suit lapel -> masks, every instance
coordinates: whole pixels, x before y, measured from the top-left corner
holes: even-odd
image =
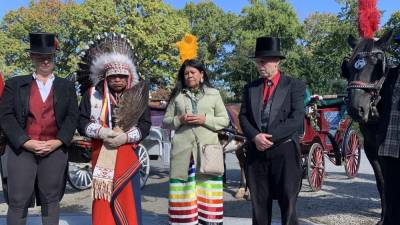
[[[256,82],[254,87],[250,88],[249,92],[251,101],[251,104],[253,116],[257,124],[258,129],[261,129],[261,111],[264,85],[263,79],[259,79],[258,82]]]
[[[62,99],[65,95],[67,93],[65,89],[61,83],[61,78],[55,76],[55,80],[54,78],[52,89],[53,93],[53,106],[56,110],[56,106],[58,102],[62,101]]]
[[[22,106],[22,115],[27,115],[29,108],[29,101],[31,86],[33,80],[32,76],[29,75],[22,78],[20,84],[20,89],[19,94],[20,92],[20,98]]]
[[[277,117],[283,104],[287,94],[288,94],[289,90],[289,81],[286,76],[282,74],[279,81],[277,86],[275,89],[275,91],[273,101],[271,107],[270,115],[269,120],[269,124],[272,124]]]

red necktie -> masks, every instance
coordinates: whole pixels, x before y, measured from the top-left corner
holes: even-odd
[[[271,80],[267,80],[265,84],[266,85],[264,89],[264,94],[263,98],[264,96],[263,100],[264,106],[267,103],[270,96],[271,87],[273,86],[273,82]]]

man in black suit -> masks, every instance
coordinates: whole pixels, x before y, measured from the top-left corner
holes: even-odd
[[[74,85],[66,79],[58,77],[53,73],[55,65],[54,60],[57,47],[57,41],[55,34],[45,33],[30,33],[30,54],[35,70],[31,75],[14,77],[6,81],[5,90],[0,102],[0,125],[7,138],[7,145],[5,155],[6,166],[2,165],[6,172],[7,189],[6,198],[8,204],[7,225],[26,225],[27,209],[31,206],[35,196],[41,205],[42,221],[44,225],[54,225],[59,224],[59,203],[64,193],[68,154],[66,148],[70,143],[77,126],[78,116],[77,100]]]
[[[399,65],[392,74],[390,71],[383,85],[381,93],[383,105],[383,109],[377,135],[377,141],[380,146],[378,152],[380,163],[382,167],[384,182],[384,194],[386,198],[386,211],[384,216],[383,225],[396,225],[400,224],[400,215],[399,211],[400,205],[400,80]],[[400,34],[394,38],[396,43],[400,45]]]
[[[281,60],[285,58],[280,51],[280,39],[273,37],[261,37],[256,39],[255,63],[261,78],[247,84],[244,88],[241,110],[239,116],[241,128],[249,141],[247,168],[247,177],[251,195],[253,210],[253,225],[262,225],[271,224],[272,200],[277,198],[281,211],[282,225],[297,225],[296,205],[297,197],[301,187],[301,178],[302,172],[299,142],[299,131],[302,130],[305,112],[303,100],[305,91],[305,85],[302,81],[287,76],[280,71],[278,66]]]

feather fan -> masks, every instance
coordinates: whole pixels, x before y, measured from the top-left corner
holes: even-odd
[[[358,3],[358,13],[359,33],[361,37],[370,39],[374,37],[374,32],[378,30],[380,17],[380,13],[378,9],[376,8],[377,0],[359,0]]]
[[[139,119],[144,112],[148,104],[149,98],[149,90],[148,86],[145,81],[141,81],[135,85],[124,93],[118,105],[114,110],[114,114],[116,119],[116,125],[120,128],[125,132],[130,129],[138,123]]]

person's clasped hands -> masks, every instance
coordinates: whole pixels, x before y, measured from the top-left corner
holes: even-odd
[[[265,133],[258,133],[254,138],[254,140],[253,140],[256,145],[257,150],[262,151],[264,151],[273,146],[273,143],[271,139],[272,137],[272,135]]]
[[[179,119],[183,124],[196,125],[200,125],[204,124],[206,120],[206,116],[201,114],[184,114],[180,116]]]
[[[127,143],[128,139],[128,135],[127,134],[123,132],[119,132],[115,131],[110,128],[101,127],[99,131],[99,138],[103,140],[103,141],[108,147],[112,148],[116,148],[122,145]]]
[[[37,140],[29,140],[23,144],[23,146],[26,150],[30,151],[39,156],[43,157],[49,154],[58,148],[63,144],[60,140],[56,139],[52,140],[45,141]]]

